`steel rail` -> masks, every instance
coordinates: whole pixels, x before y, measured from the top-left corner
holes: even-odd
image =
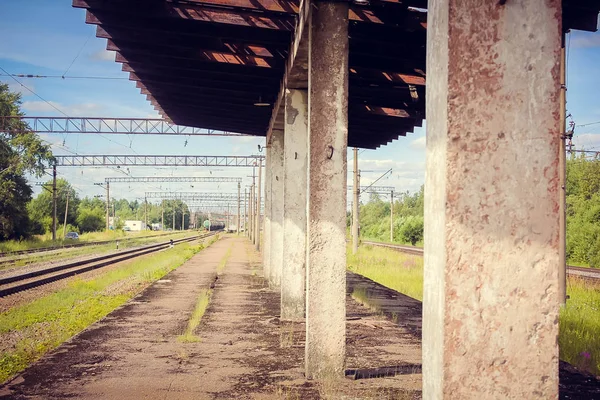
[[[3,261],[2,258],[7,258],[13,256],[44,252],[54,251],[64,249],[96,245],[100,245],[112,243],[119,241],[123,242],[127,241],[151,238],[172,235],[177,232],[169,232],[171,233],[166,233],[142,237],[134,237],[119,239],[114,239],[102,241],[95,241],[75,243],[69,244],[65,244],[58,246],[53,246],[33,249],[14,251],[10,252],[0,253],[0,261]]]
[[[14,276],[5,277],[0,279],[0,297],[3,297],[76,275],[109,265],[165,249],[171,245],[170,241],[112,254],[64,264],[53,267]],[[207,234],[175,240],[171,243],[176,244],[193,241],[206,238],[216,234],[220,231],[216,231]],[[39,277],[39,279],[16,285],[11,284]],[[54,274],[61,271],[66,271],[62,273]],[[8,287],[1,287],[9,285]]]

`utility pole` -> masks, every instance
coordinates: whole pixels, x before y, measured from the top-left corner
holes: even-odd
[[[161,203],[161,230],[165,230],[164,219],[164,199]]]
[[[181,228],[182,232],[184,230],[185,214],[185,210],[182,202],[182,223]]]
[[[256,251],[260,251],[260,230],[261,220],[260,222],[261,214],[261,190],[262,162],[263,161],[259,160],[258,180],[257,201],[256,206],[257,210],[256,217],[256,224],[255,245]]]
[[[149,229],[148,228],[148,224],[147,211],[147,199],[145,196],[145,210],[144,208],[145,230]]]
[[[70,194],[68,190],[67,192],[66,205],[65,210],[65,214],[63,228],[63,238],[65,237],[66,233],[66,227],[68,212],[69,196]]]
[[[245,189],[244,192],[244,220],[243,218],[244,224],[244,231],[246,235],[248,235],[247,222],[247,209],[248,203],[247,205],[248,198],[247,193],[247,189]]]
[[[251,190],[250,211],[250,231],[251,229],[250,238],[254,245],[255,242],[255,232],[254,228],[255,224],[255,174],[254,169],[253,167],[252,183]]]
[[[394,224],[393,217],[394,197],[394,192],[392,189],[391,193],[390,208],[390,242],[393,242],[394,240]]]
[[[352,237],[352,248],[353,254],[356,254],[358,250],[359,236],[359,202],[360,186],[359,182],[358,159],[358,148],[353,148],[354,158],[353,193],[353,206]]]
[[[53,179],[52,194],[53,208],[52,237],[52,241],[56,241],[57,218],[57,190],[56,186],[57,176],[57,168],[56,164],[53,164]]]
[[[175,208],[173,205],[172,212],[173,228],[172,230],[175,231]]]
[[[241,207],[240,203],[241,199],[241,185],[239,181],[238,184],[238,193],[237,212],[237,233],[238,237],[240,233],[240,229],[241,221],[240,219],[241,215]]]
[[[109,213],[110,207],[110,185],[109,181],[106,181],[106,230],[109,231],[110,229],[110,221],[109,223],[110,215],[110,211]]]
[[[559,300],[561,305],[566,304],[566,206],[566,142],[567,138],[566,125],[566,76],[564,35],[563,33],[562,40],[560,66],[560,81],[561,85],[560,96],[560,125],[559,132],[561,132],[559,159],[559,177],[561,189],[560,191],[559,208],[559,269],[558,273],[559,277]]]

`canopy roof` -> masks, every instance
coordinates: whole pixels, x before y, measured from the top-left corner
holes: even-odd
[[[87,9],[86,22],[97,25],[96,37],[107,38],[107,49],[116,51],[116,60],[163,117],[179,125],[228,131],[264,136],[274,130],[283,129],[283,109],[281,101],[284,83],[289,87],[307,88],[306,57],[295,53],[292,61],[304,68],[290,70],[290,51],[303,23],[301,8],[307,4],[294,0],[73,0],[73,6]],[[373,0],[366,6],[351,3],[349,15],[349,147],[376,148],[414,130],[425,119],[426,37],[427,0]],[[563,29],[596,30],[600,1],[564,0]]]

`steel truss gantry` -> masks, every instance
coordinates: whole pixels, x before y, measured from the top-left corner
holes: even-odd
[[[360,189],[361,193],[367,192],[368,193],[388,193],[395,192],[395,188],[394,187],[386,186],[360,186]],[[353,188],[353,186],[348,186],[348,190],[351,191]]]
[[[183,200],[217,201],[226,201],[237,202],[239,198],[238,194],[213,193],[193,192],[146,192],[145,197],[149,199],[160,199]]]
[[[56,160],[56,166],[61,167],[79,167],[102,166],[156,166],[179,167],[189,166],[190,167],[223,167],[227,166],[238,167],[255,167],[260,162],[264,164],[264,156],[257,155],[245,156],[188,156],[166,155],[59,155],[54,157]]]
[[[243,178],[231,177],[112,177],[104,179],[106,183],[146,183],[169,182],[189,183],[204,182],[241,182]]]
[[[239,133],[183,126],[177,125],[163,119],[127,118],[81,117],[42,117],[20,116],[0,116],[0,131],[10,126],[12,120],[19,119],[27,124],[33,132],[39,133],[60,134],[78,133],[85,134],[145,134],[168,135],[199,136],[246,136]]]

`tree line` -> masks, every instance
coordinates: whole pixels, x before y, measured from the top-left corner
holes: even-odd
[[[145,203],[144,201],[121,199],[111,199],[109,213],[110,228],[115,230],[122,229],[126,220],[147,221],[149,227],[153,224],[164,222],[163,229],[171,228],[177,230],[184,229],[189,229],[191,224],[189,206],[180,200],[164,200],[159,204]],[[56,185],[57,191],[57,219],[58,233],[62,231],[83,233],[88,232],[101,231],[106,228],[106,204],[105,199],[85,197],[81,199],[75,189],[65,179],[57,179]],[[44,190],[27,204],[27,210],[31,221],[29,234],[43,234],[52,232],[52,216],[53,212],[52,191]],[[196,224],[200,224],[207,218],[202,214],[195,214]],[[49,189],[52,185],[52,180],[42,186]],[[182,213],[186,216],[182,222]]]
[[[567,160],[566,202],[567,222],[567,262],[574,264],[589,265],[600,269],[600,160],[587,158],[583,155],[572,155]],[[394,202],[394,242],[406,244],[421,245],[423,240],[424,192],[422,186],[419,191],[412,194],[407,192],[399,194]],[[376,194],[371,194],[369,200],[365,203],[360,205],[360,236],[366,239],[372,239],[380,241],[390,241],[390,201],[382,198]],[[351,214],[348,218],[348,226],[351,226]]]
[[[410,192],[394,193],[393,214],[394,238],[394,242],[416,245],[422,245],[424,226],[424,189],[422,185],[419,191],[411,194]],[[370,239],[389,242],[391,225],[390,222],[391,215],[390,211],[392,206],[389,199],[384,199],[379,195],[372,192],[366,204],[359,204],[360,236],[366,239]],[[351,226],[351,213],[348,216],[348,225]]]
[[[33,190],[27,179],[27,174],[39,179],[48,175],[47,166],[56,162],[49,147],[19,118],[5,120],[0,127],[0,241],[14,239],[24,239],[36,234],[44,234],[52,231],[53,202],[52,197],[52,179],[42,185],[45,189],[34,199]],[[80,198],[76,190],[64,179],[56,179],[57,206],[57,236],[60,237],[61,227],[66,231],[75,231],[80,233],[103,230],[106,226],[106,200],[94,197]],[[113,229],[121,229],[124,220],[138,220],[145,221],[147,216],[148,224],[165,222],[164,226],[176,229],[188,229],[190,225],[190,211],[187,205],[179,200],[164,200],[160,205],[148,204],[135,200],[118,199],[111,200],[110,215],[116,217],[113,221]],[[7,84],[0,83],[0,115],[7,116],[22,117],[20,93],[11,92]],[[197,227],[208,217],[202,214],[194,214]],[[187,215],[182,222],[182,214]]]

